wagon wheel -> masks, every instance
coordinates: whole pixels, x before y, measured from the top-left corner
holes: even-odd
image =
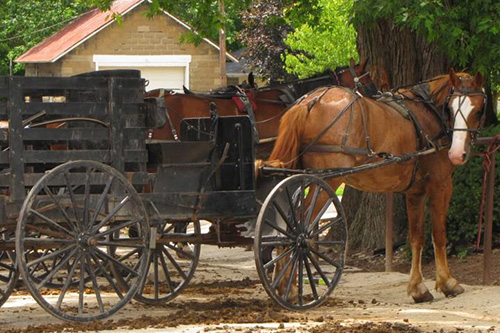
[[[19,277],[19,272],[15,264],[15,259],[14,250],[0,250],[0,306],[2,306],[7,300],[11,294],[15,287],[18,281]],[[1,238],[0,242],[4,242],[13,241],[14,233],[13,229],[6,227],[0,228]]]
[[[41,178],[30,191],[21,209],[16,234],[16,252],[26,254],[17,258],[19,270],[26,286],[37,302],[46,310],[58,318],[69,321],[88,322],[105,318],[119,310],[131,299],[143,283],[149,259],[149,224],[145,209],[139,196],[123,175],[107,165],[92,161],[76,161],[64,164],[55,168]],[[110,271],[112,265],[120,266],[129,273],[129,288],[123,291],[116,278]],[[63,285],[55,296],[51,289],[51,281],[56,277]],[[32,269],[42,263],[48,273],[42,277]],[[131,228],[140,230],[139,236],[128,236]],[[110,245],[117,251],[111,255],[107,250]],[[110,240],[109,235],[116,233],[120,236]],[[37,256],[28,255],[36,250]]]
[[[305,310],[322,304],[337,285],[343,270],[347,240],[347,226],[341,205],[334,191],[321,179],[308,175],[296,175],[280,182],[267,197],[258,216],[254,246],[256,265],[260,278],[267,293],[284,308],[292,310]],[[270,247],[274,248],[271,261],[265,253]]]
[[[165,303],[175,298],[186,288],[194,274],[199,260],[201,245],[197,243],[184,242],[176,240],[175,237],[180,236],[191,236],[200,235],[200,222],[171,222],[167,221],[157,226],[156,248],[150,253],[150,263],[147,269],[146,278],[144,285],[137,293],[134,298],[143,303],[155,305]],[[127,288],[125,281],[121,279],[121,286]],[[118,274],[114,271],[117,276],[127,276],[124,274]]]

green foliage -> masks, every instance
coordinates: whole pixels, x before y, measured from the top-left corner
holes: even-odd
[[[479,157],[471,157],[469,161],[463,166],[456,168],[453,178],[454,180],[454,188],[450,206],[447,217],[447,231],[449,247],[455,252],[463,251],[474,244],[477,236],[479,213],[479,208],[481,199],[483,172],[481,164],[483,159]],[[494,228],[498,233],[500,230],[500,205],[496,202],[494,204]],[[480,136],[491,136],[500,134],[500,126],[484,129]],[[500,198],[500,178],[497,172],[494,197],[496,201]],[[484,151],[486,146],[476,146],[473,150],[480,151]],[[498,169],[500,166],[500,154],[497,153],[496,161]]]
[[[500,2],[492,0],[445,1],[439,0],[420,0],[416,1],[396,0],[354,0],[354,22],[356,26],[370,27],[380,19],[393,20],[397,24],[411,29],[424,37],[431,42],[435,41],[439,46],[449,57],[451,62],[463,68],[470,66],[490,76],[493,86],[500,85],[500,49],[496,46],[500,45],[500,26],[498,22],[500,15]]]
[[[302,78],[311,76],[339,66],[348,64],[350,58],[357,58],[356,39],[356,33],[354,28],[349,22],[349,18],[351,14],[352,0],[319,0],[317,5],[313,7],[313,11],[317,14],[310,14],[311,21],[295,27],[295,31],[289,34],[285,41],[291,49],[285,53],[285,63],[288,71]],[[288,18],[289,24],[293,23],[292,19],[296,18],[298,14],[291,14]],[[293,8],[290,12],[294,12]]]
[[[9,59],[14,59],[62,27],[82,12],[88,8],[86,4],[81,1],[61,0],[43,1],[45,0],[26,0],[22,1],[12,0],[8,0],[0,4],[0,74],[5,75],[9,73]],[[24,64],[15,64],[14,70],[14,74],[22,74],[24,70]]]

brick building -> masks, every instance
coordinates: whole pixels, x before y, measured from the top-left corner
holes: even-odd
[[[167,12],[152,18],[146,16],[149,4],[148,0],[115,0],[109,12],[104,13],[96,9],[83,14],[52,36],[43,41],[15,60],[26,65],[26,76],[69,76],[95,70],[114,69],[140,69],[143,77],[149,81],[148,89],[161,88],[182,89],[182,85],[197,91],[206,91],[220,86],[219,49],[217,45],[207,39],[197,46],[179,43],[179,36],[190,27]],[[111,13],[119,13],[123,19],[120,26],[113,17]],[[228,60],[234,62],[238,60],[228,53]]]

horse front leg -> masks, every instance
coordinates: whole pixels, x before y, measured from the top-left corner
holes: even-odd
[[[423,276],[421,270],[421,258],[424,241],[424,212],[426,196],[422,193],[409,193],[406,198],[407,204],[407,211],[409,223],[410,244],[412,255],[412,263],[410,275],[410,280],[407,291],[409,295],[413,298],[416,303],[432,301],[433,297],[426,286],[423,282]]]
[[[432,229],[434,249],[436,269],[436,290],[440,290],[447,296],[455,296],[464,292],[464,288],[451,276],[447,262],[446,241],[446,213],[448,209],[451,198],[452,190],[452,182],[451,178],[449,180],[436,186],[428,191],[430,199],[430,215],[432,223]]]

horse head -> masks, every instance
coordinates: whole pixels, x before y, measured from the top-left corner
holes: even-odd
[[[369,73],[366,69],[367,63],[367,59],[363,60],[357,65],[352,57],[350,60],[350,64],[348,67],[340,68],[335,71],[339,85],[352,89],[358,90],[362,95],[370,97],[377,94],[378,90],[371,78]]]
[[[486,96],[483,91],[483,75],[478,71],[473,77],[466,73],[457,73],[451,68],[449,75],[449,84],[450,88],[448,98],[446,105],[450,112],[450,120],[449,129],[453,134],[451,147],[449,151],[449,157],[453,164],[458,165],[462,165],[467,161],[470,150],[470,146],[476,136],[484,121],[486,100]]]

